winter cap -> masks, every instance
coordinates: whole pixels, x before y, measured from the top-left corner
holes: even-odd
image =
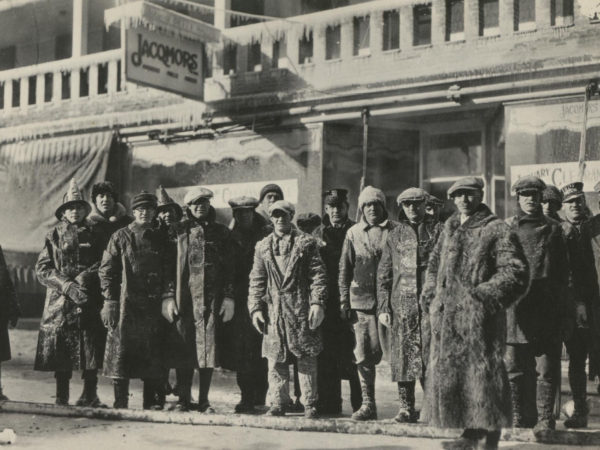
[[[171,198],[163,187],[159,185],[158,196],[158,202],[157,213],[167,210],[169,208],[173,208],[177,217],[176,220],[178,221],[182,218],[183,214],[182,208]]]
[[[484,183],[482,179],[478,177],[468,176],[470,177],[464,177],[456,181],[448,190],[448,197],[451,198],[456,191],[463,190],[483,191]]]
[[[145,191],[141,191],[139,194],[135,195],[132,201],[131,205],[131,209],[134,210],[137,208],[145,206],[150,207],[156,209],[158,205],[158,201],[157,197],[153,194],[149,193]]]
[[[238,209],[253,209],[257,207],[259,203],[257,199],[253,197],[243,196],[233,198],[228,201],[229,205],[233,210]]]
[[[214,195],[212,191],[206,188],[198,186],[189,190],[186,194],[184,198],[184,203],[189,205],[201,198],[205,198],[210,200]]]
[[[562,187],[561,192],[563,195],[563,203],[568,202],[578,197],[584,197],[583,186],[584,186],[582,182],[573,182]]]
[[[444,203],[444,201],[431,194],[428,194],[427,205],[431,205],[442,206]]]
[[[71,179],[67,192],[63,195],[63,203],[59,206],[55,212],[55,216],[56,216],[58,220],[61,220],[64,212],[67,208],[72,207],[77,205],[82,206],[86,209],[86,217],[91,212],[91,208],[90,204],[83,199],[83,196],[75,180],[76,179]]]
[[[380,202],[385,209],[386,200],[385,202],[385,196],[382,190],[375,188],[371,186],[366,186],[363,190],[359,196],[358,201],[358,206],[361,211],[364,205],[369,203],[376,202]]]
[[[298,215],[296,222],[299,228],[302,229],[306,228],[311,227],[315,228],[321,225],[321,217],[317,214],[311,212],[307,213],[303,213]]]
[[[261,189],[259,199],[259,203],[263,201],[264,197],[269,193],[273,192],[279,194],[281,200],[285,199],[284,198],[284,195],[282,190],[281,187],[276,184],[267,184]]]
[[[324,201],[326,205],[338,205],[348,201],[347,198],[348,191],[345,189],[339,188],[329,190],[324,193]]]
[[[424,189],[416,187],[412,187],[405,190],[399,194],[396,200],[399,206],[402,202],[409,201],[425,201],[429,199],[429,195]]]
[[[91,196],[91,200],[94,204],[97,196],[103,194],[110,194],[113,198],[116,203],[118,200],[118,195],[114,186],[112,182],[108,181],[104,181],[94,184],[92,187]]]
[[[518,179],[513,185],[513,191],[515,191],[517,195],[521,192],[526,191],[537,191],[542,192],[546,187],[544,181],[537,177],[533,176],[525,176]]]
[[[556,186],[548,184],[542,193],[542,202],[547,202],[554,201],[562,204],[563,198],[562,194]]]
[[[295,208],[293,204],[287,201],[283,200],[278,200],[271,205],[268,210],[269,216],[272,216],[274,211],[278,211],[276,210],[282,211],[288,214],[293,215],[295,212]]]

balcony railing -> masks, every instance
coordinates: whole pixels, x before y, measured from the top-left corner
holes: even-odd
[[[0,71],[0,109],[6,113],[51,104],[57,104],[67,100],[74,101],[81,98],[90,98],[102,95],[111,95],[121,90],[121,65],[122,53],[119,49],[35,65]]]

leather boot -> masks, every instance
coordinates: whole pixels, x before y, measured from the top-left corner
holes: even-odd
[[[575,393],[573,393],[574,399],[574,412],[572,416],[568,418],[564,421],[564,426],[567,428],[586,428],[588,424],[588,416],[589,410],[587,405],[585,391],[582,395],[579,391],[577,397],[575,397]]]
[[[362,403],[362,396],[361,387],[356,367],[354,367],[354,371],[351,374],[349,378],[350,390],[350,400],[353,412],[355,412],[361,407]]]
[[[542,432],[555,429],[555,420],[553,412],[556,392],[556,388],[550,383],[546,381],[538,381],[537,386],[537,404],[541,406],[538,422],[534,428],[534,433]]]
[[[185,412],[191,410],[191,392],[194,369],[187,369],[176,369],[176,384],[177,388],[176,393],[178,396],[178,400],[175,406],[170,409],[181,412]]]
[[[377,418],[377,412],[375,400],[375,367],[367,367],[359,364],[358,369],[363,401],[361,407],[352,415],[352,419],[357,421],[376,420]]]
[[[55,372],[56,384],[56,396],[55,403],[58,405],[68,405],[69,401],[70,381],[71,376],[71,372]]]
[[[512,424],[513,428],[524,428],[523,410],[522,412],[523,404],[523,394],[522,377],[518,377],[509,381],[512,403]]]
[[[251,375],[245,372],[237,372],[236,376],[237,380],[241,393],[241,399],[239,403],[235,405],[234,409],[236,413],[253,413],[256,411],[254,405],[254,398],[253,382],[251,378]]]
[[[114,394],[115,400],[114,399],[113,407],[116,409],[124,409],[128,408],[129,390],[129,379],[113,379]]]
[[[416,423],[417,419],[415,409],[415,381],[410,382],[398,382],[399,404],[399,411],[395,417],[395,421],[401,423]]]
[[[161,397],[162,389],[164,386],[164,380],[160,379],[143,379],[143,409],[148,410],[162,410],[164,407],[164,395],[162,395],[162,402]]]
[[[199,371],[199,392],[198,411],[211,414],[216,412],[210,404],[208,400],[208,395],[210,388],[213,372],[213,368],[200,368]]]
[[[84,383],[82,394],[76,403],[76,406],[89,407],[99,407],[103,408],[106,407],[99,399],[97,395],[97,390],[98,378],[96,370],[84,370],[82,376]]]

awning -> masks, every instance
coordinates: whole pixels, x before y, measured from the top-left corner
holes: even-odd
[[[109,153],[113,137],[113,131],[92,133],[6,144],[0,146],[0,206],[2,213],[0,217],[0,243],[3,248],[14,251],[40,251],[45,235],[58,222],[53,213],[61,203],[70,179],[75,178],[87,199],[93,184],[105,179]]]

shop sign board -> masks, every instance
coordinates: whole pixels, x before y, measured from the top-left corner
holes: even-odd
[[[511,186],[520,178],[524,176],[535,176],[543,180],[545,183],[554,185],[560,188],[567,184],[578,181],[579,173],[579,162],[562,162],[560,163],[532,164],[528,165],[517,165],[511,166]],[[583,179],[585,192],[592,192],[594,187],[600,180],[600,161],[587,161]]]
[[[147,29],[142,27],[126,29],[125,60],[125,76],[127,81],[173,92],[186,97],[202,100],[203,96],[203,78],[202,61],[203,43],[182,39]]]

